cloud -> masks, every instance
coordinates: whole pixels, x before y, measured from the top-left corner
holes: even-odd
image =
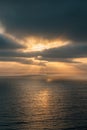
[[[6,31],[15,35],[18,37],[24,37],[30,35],[38,35],[44,37],[50,38],[54,38],[60,36],[64,36],[64,37],[73,41],[87,41],[87,1],[85,0],[75,0],[77,1],[71,0],[50,0],[31,0],[27,1],[23,0],[21,1],[15,0],[14,2],[10,0],[6,1],[0,1],[0,19],[6,28]]]
[[[36,59],[41,60],[42,62],[42,60],[50,62],[58,62],[71,63],[80,63],[80,61],[75,61],[71,58],[66,58],[68,59],[64,58],[50,58],[42,57],[40,58],[36,57]]]
[[[6,49],[6,50],[10,49],[14,50],[15,49],[22,49],[26,46],[24,46],[10,38],[4,35],[0,34],[0,50],[2,50]]]
[[[41,51],[28,52],[24,52],[20,49],[25,49],[25,45],[23,45],[16,41],[2,34],[0,34],[0,56],[1,56],[0,60],[7,61],[14,61],[29,64],[34,64],[30,61],[26,60],[26,58],[30,58],[35,57],[38,61],[38,56],[41,56],[39,60],[43,61],[47,61],[51,62],[51,61],[55,62],[56,61],[73,63],[72,59],[74,58],[87,57],[87,1],[83,0],[75,0],[77,1],[71,0],[36,0],[31,0],[27,1],[23,0],[19,1],[17,0],[13,1],[10,0],[6,1],[0,1],[0,23],[3,23],[0,25],[1,31],[1,33],[5,27],[5,31],[7,35],[8,34],[15,36],[15,38],[20,38],[22,41],[24,37],[31,36],[39,36],[50,39],[53,38],[53,39],[57,38],[61,36],[71,42],[70,43],[70,44],[63,46],[44,50],[40,52]]]
[[[23,58],[13,57],[0,57],[0,62],[16,62],[27,65],[36,65],[45,66],[45,62],[38,61],[38,62],[34,60],[28,58],[27,60],[27,58]]]
[[[42,51],[40,55],[45,58],[63,58],[65,59],[70,58],[74,58],[87,57],[87,45],[83,44],[84,45],[77,45],[79,44],[75,45],[73,44],[69,44],[61,47],[48,49],[43,51]]]
[[[38,54],[36,52],[34,53],[31,52],[29,53],[24,52],[15,50],[0,50],[0,56],[3,57],[7,57],[5,56],[10,57],[21,57],[30,58],[35,56],[36,55]]]
[[[71,60],[74,58],[76,58],[87,57],[87,45],[85,44],[81,45],[75,44],[77,45],[73,44],[67,44],[67,45],[60,47],[48,49],[42,51],[26,52],[14,50],[1,50],[0,52],[0,56],[3,57],[11,57],[16,58],[14,57],[19,58],[30,58],[34,57],[38,60],[45,61],[50,61],[54,62],[56,61],[65,62],[74,63],[72,62],[76,63],[75,62]]]

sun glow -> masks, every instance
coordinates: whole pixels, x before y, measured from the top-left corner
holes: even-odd
[[[35,37],[31,36],[33,37],[28,37],[24,39],[24,45],[25,43],[27,47],[26,51],[42,51],[46,49],[54,48],[55,47],[59,47],[65,45],[66,45],[70,42],[68,41],[66,41],[62,39],[57,38],[57,39],[50,40],[41,38],[39,37]]]
[[[39,44],[34,46],[33,45],[32,50],[41,51],[47,49],[47,47],[46,46],[42,44]]]

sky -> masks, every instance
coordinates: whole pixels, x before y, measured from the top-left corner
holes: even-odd
[[[13,0],[15,1],[9,0],[0,0],[0,76],[19,75],[42,74],[57,74],[61,77],[76,78],[80,78],[87,79],[87,1],[85,0],[20,0]]]

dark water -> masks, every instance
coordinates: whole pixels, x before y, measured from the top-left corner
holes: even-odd
[[[0,81],[0,130],[87,130],[87,82],[67,81],[47,82],[43,79],[39,77],[27,77],[23,78],[19,77],[21,78],[12,78],[1,78]]]

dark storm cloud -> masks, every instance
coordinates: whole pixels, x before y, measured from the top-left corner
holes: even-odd
[[[13,49],[11,50],[16,49],[20,49],[24,48],[24,46],[20,44],[17,42],[16,42],[13,40],[5,36],[0,34],[0,50],[7,49]]]
[[[17,0],[11,1],[13,0],[7,0],[3,1],[1,0],[0,3],[0,20],[6,27],[7,31],[14,34],[14,35],[18,36],[33,35],[39,35],[44,37],[53,38],[60,36],[63,36],[71,40],[78,41],[87,41],[87,1],[85,0],[28,0],[23,0],[19,1]]]
[[[73,44],[69,44],[61,47],[49,49],[42,52],[41,51],[41,56],[45,58],[74,58],[87,57],[87,45],[77,45],[79,44],[75,45]]]

